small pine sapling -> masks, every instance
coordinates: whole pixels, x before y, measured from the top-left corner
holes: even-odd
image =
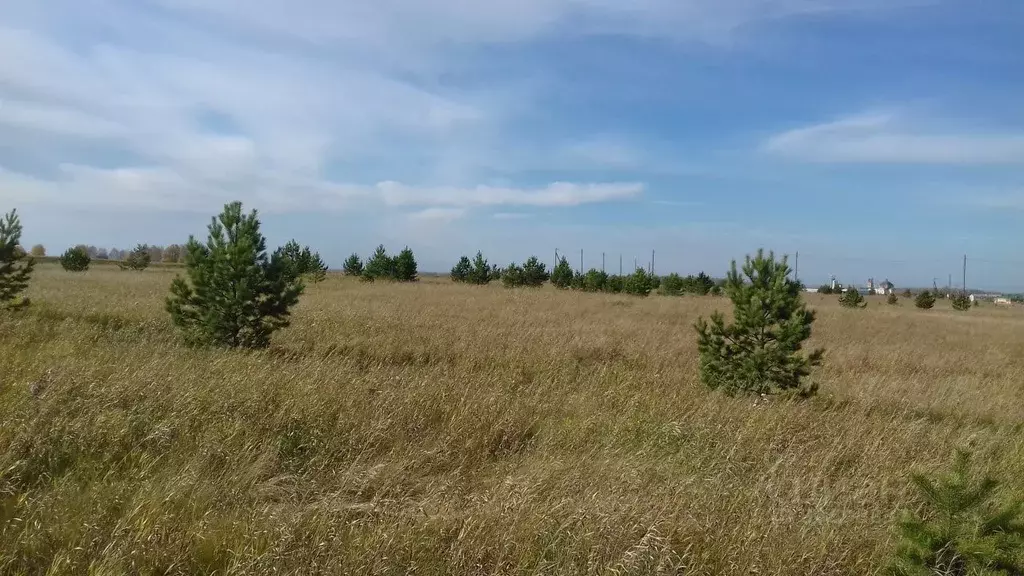
[[[767,256],[759,249],[754,259],[747,255],[741,274],[733,260],[723,290],[734,304],[734,322],[727,325],[721,312],[712,313],[710,324],[702,316],[695,325],[698,336],[701,379],[709,388],[722,390],[730,395],[740,393],[765,394],[779,392],[795,392],[805,397],[816,392],[816,385],[803,382],[813,367],[819,366],[825,351],[818,349],[806,355],[802,353],[803,344],[810,336],[815,313],[805,307],[798,283],[789,278],[790,270],[785,256],[779,262],[771,251]]]
[[[987,475],[975,480],[971,473],[971,458],[968,452],[957,449],[951,473],[934,478],[914,473],[912,478],[925,509],[923,515],[905,511],[899,525],[901,540],[890,568],[892,574],[901,576],[952,575],[1020,575],[1024,569],[1024,525],[1021,518],[1024,502],[1017,500],[1001,506],[993,502],[999,482]]]
[[[853,287],[850,287],[840,295],[839,300],[840,304],[844,307],[851,308],[864,308],[868,305],[864,298],[857,289]]]
[[[562,289],[567,289],[571,287],[574,275],[574,271],[565,257],[561,257],[551,273],[550,278],[552,284],[556,287]]]
[[[965,292],[959,292],[953,296],[951,302],[953,310],[962,311],[968,311],[971,307],[971,299]]]
[[[83,272],[88,270],[91,260],[85,247],[81,246],[76,246],[65,251],[59,259],[59,261],[64,270],[72,272]]]
[[[524,264],[522,268],[523,272],[523,285],[533,287],[539,287],[549,280],[549,275],[546,269],[546,265],[535,256],[531,256]]]
[[[632,295],[645,297],[649,295],[653,288],[653,280],[651,275],[643,268],[637,268],[634,273],[629,275],[624,278],[623,292]]]
[[[186,246],[186,276],[175,277],[165,306],[175,324],[182,332],[187,343],[195,345],[212,345],[233,348],[261,348],[269,346],[271,334],[289,325],[290,310],[297,302],[304,289],[302,282],[294,273],[285,257],[278,251],[268,258],[265,239],[261,233],[256,211],[243,215],[240,201],[225,205],[224,211],[211,222],[207,241],[204,245],[191,236]]]
[[[661,284],[658,289],[659,294],[670,296],[680,296],[683,294],[684,284],[684,279],[678,274],[673,272],[665,276],[662,280]]]
[[[484,258],[481,251],[478,251],[473,261],[468,278],[468,282],[477,285],[487,285],[491,280],[491,269],[486,258]]]
[[[887,297],[887,304],[890,305],[894,305],[892,306],[898,305],[899,301],[899,299],[895,292],[890,292]]]
[[[418,280],[418,267],[412,250],[406,246],[394,259],[393,264],[393,279],[402,282],[414,282]]]
[[[363,271],[363,263],[358,254],[353,253],[343,262],[343,271],[345,275],[358,277],[362,275]]]
[[[149,267],[151,260],[150,246],[144,244],[138,244],[118,265],[121,270],[125,270],[142,271]]]
[[[922,309],[930,309],[934,307],[936,301],[936,297],[931,291],[926,290],[919,293],[915,299],[915,307]]]
[[[34,266],[34,259],[19,248],[19,244],[23,229],[16,211],[12,209],[0,222],[0,309],[15,309],[27,306],[29,301],[21,295],[27,289]]]
[[[456,264],[450,271],[450,278],[452,282],[461,283],[467,283],[473,270],[473,265],[467,256],[463,255]]]

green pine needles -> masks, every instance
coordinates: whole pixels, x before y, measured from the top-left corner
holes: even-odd
[[[810,336],[815,313],[807,309],[801,298],[800,285],[789,278],[790,270],[785,256],[778,262],[771,251],[766,257],[763,250],[759,250],[754,258],[747,256],[741,274],[734,260],[724,286],[725,293],[734,303],[734,323],[726,325],[723,313],[715,312],[708,323],[702,316],[696,323],[701,379],[709,388],[721,390],[728,394],[747,393],[765,394],[781,392],[795,392],[801,395],[810,395],[816,392],[817,385],[803,383],[812,368],[820,364],[824,351],[819,349],[805,355],[801,352],[803,344]]]
[[[0,309],[14,309],[23,307],[28,305],[28,300],[20,296],[27,288],[34,266],[34,261],[19,245],[23,229],[16,211],[12,209],[0,222]]]
[[[843,307],[850,308],[864,308],[868,305],[864,298],[857,289],[851,286],[846,289],[846,291],[841,294],[839,298],[839,302]]]
[[[911,478],[918,489],[924,508],[924,514],[905,512],[898,528],[902,539],[889,572],[901,576],[922,576],[939,574],[952,576],[983,575],[1018,575],[1023,573],[1024,526],[1021,522],[1022,502],[1017,500],[1001,507],[992,501],[999,483],[992,478],[984,476],[976,480],[971,476],[970,453],[957,449],[951,473],[933,479],[915,473]]]
[[[187,342],[194,345],[211,345],[235,348],[260,348],[268,346],[272,333],[289,325],[290,308],[296,304],[304,289],[302,281],[296,277],[278,252],[269,259],[256,211],[244,215],[240,201],[225,205],[224,211],[210,222],[208,240],[204,245],[191,236],[186,246],[186,278],[179,276],[173,282],[165,305],[175,325],[181,329]]]
[[[923,291],[915,297],[915,307],[922,309],[930,309],[934,307],[936,301],[936,297],[931,291],[926,290]]]

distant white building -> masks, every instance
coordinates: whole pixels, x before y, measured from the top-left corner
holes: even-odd
[[[885,295],[892,294],[894,290],[894,285],[887,279],[876,285],[873,278],[869,278],[867,284],[867,290],[869,294]]]

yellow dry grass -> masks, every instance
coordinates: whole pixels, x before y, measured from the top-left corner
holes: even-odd
[[[276,336],[274,349],[261,352],[190,350],[180,346],[162,306],[174,269],[130,273],[104,268],[77,275],[43,264],[30,291],[33,309],[0,320],[0,574],[669,574],[867,574],[880,572],[895,543],[892,529],[898,510],[913,503],[909,472],[945,468],[955,446],[974,449],[979,466],[1005,480],[1005,496],[1023,496],[1024,313],[989,306],[958,314],[942,302],[932,312],[873,300],[866,310],[841,310],[833,297],[809,296],[819,315],[812,343],[828,348],[818,398],[801,403],[728,398],[700,386],[693,320],[729,304],[725,299],[615,296],[463,286],[432,279],[413,285],[365,284],[338,277],[308,288],[291,327]]]

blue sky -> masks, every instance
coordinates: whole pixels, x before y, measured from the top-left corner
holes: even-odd
[[[847,282],[887,277],[899,286],[931,284],[933,278],[959,277],[962,254],[968,254],[971,286],[1024,290],[1024,102],[1024,5],[1018,0],[659,0],[433,0],[49,0],[5,0],[0,35],[0,209],[20,208],[29,244],[41,242],[53,253],[75,243],[125,247],[140,242],[166,244],[204,233],[209,217],[233,198],[261,211],[268,240],[275,245],[293,237],[318,249],[333,266],[354,250],[365,255],[377,244],[413,247],[424,270],[447,270],[460,255],[481,249],[494,261],[508,261],[585,250],[586,266],[646,259],[654,248],[659,271],[722,273],[729,261],[762,247],[800,256],[800,276],[814,285],[835,274]]]

